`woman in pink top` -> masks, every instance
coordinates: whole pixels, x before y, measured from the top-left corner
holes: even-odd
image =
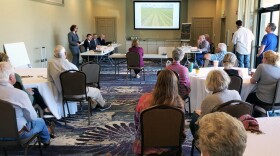
[[[172,56],[173,60],[172,64],[165,68],[173,71],[177,73],[179,77],[179,93],[183,99],[190,93],[190,84],[189,73],[188,68],[180,64],[180,62],[184,57],[185,54],[181,49],[177,48],[172,51]]]
[[[150,107],[157,105],[166,105],[181,109],[184,113],[184,103],[182,99],[178,93],[178,82],[177,78],[174,73],[170,70],[163,70],[159,73],[156,84],[152,92],[150,93],[146,93],[140,97],[139,101],[135,109],[135,124],[136,134],[133,149],[136,154],[140,154],[141,152],[141,137],[140,118],[140,113],[144,110]],[[161,154],[169,150],[169,148],[145,148],[144,153],[145,155],[152,154]],[[184,132],[182,132],[182,135],[185,140],[185,136],[186,137]]]
[[[140,67],[143,67],[144,65],[143,56],[144,52],[143,54],[143,48],[141,47],[139,47],[139,40],[136,39],[132,41],[132,46],[133,47],[129,48],[129,52],[135,52],[139,54],[140,56]],[[141,71],[138,69],[134,69],[135,75],[136,78],[140,78],[140,75],[138,73]]]

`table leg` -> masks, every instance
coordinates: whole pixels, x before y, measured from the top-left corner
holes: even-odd
[[[116,72],[117,68],[116,70],[117,66],[117,59],[115,59],[115,79],[116,81],[116,76],[117,70]]]

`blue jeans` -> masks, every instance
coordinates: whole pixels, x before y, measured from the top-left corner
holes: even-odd
[[[28,138],[37,133],[38,133],[41,139],[42,143],[48,143],[50,140],[50,135],[48,131],[48,129],[46,125],[44,120],[42,118],[38,118],[34,120],[33,119],[30,123],[29,121],[26,126],[29,131],[30,132],[25,131],[23,132],[19,135],[20,139],[23,139]]]
[[[199,67],[200,65],[200,67],[203,66],[204,62],[203,59],[204,57],[204,53],[198,53],[194,54],[196,55],[196,61]]]
[[[250,68],[250,54],[246,55],[241,54],[237,52],[236,51],[236,55],[239,62],[239,67],[244,68],[245,67],[246,68]]]

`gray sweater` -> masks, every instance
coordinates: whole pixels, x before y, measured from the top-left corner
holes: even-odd
[[[209,95],[203,99],[201,106],[201,117],[211,112],[214,107],[218,105],[222,104],[231,100],[241,100],[241,98],[239,94],[236,90],[231,90],[225,89],[224,91],[218,92],[214,94]]]

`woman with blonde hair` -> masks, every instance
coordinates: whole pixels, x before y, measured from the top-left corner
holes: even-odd
[[[247,141],[247,133],[242,123],[237,119],[224,112],[215,112],[206,115],[199,120],[199,125],[198,138],[199,146],[203,156],[242,156],[245,150]]]
[[[140,97],[140,98],[135,110],[135,121],[136,135],[134,145],[134,151],[137,155],[141,153],[141,143],[140,139],[141,137],[140,118],[140,114],[143,110],[156,105],[166,105],[178,108],[182,110],[184,113],[184,103],[179,94],[178,93],[178,81],[176,76],[173,71],[169,70],[163,70],[159,73],[156,84],[153,91],[150,93],[146,93]],[[144,152],[146,154],[160,154],[164,152],[169,150],[165,148],[146,148]],[[185,138],[185,134],[182,134],[184,138]]]
[[[228,86],[230,82],[230,78],[227,73],[223,70],[213,70],[208,73],[205,83],[205,88],[209,91],[213,93],[209,95],[204,98],[201,104],[201,108],[200,110],[196,110],[193,114],[192,119],[190,123],[190,128],[193,136],[196,137],[196,131],[198,130],[198,126],[196,124],[196,120],[197,122],[198,118],[202,117],[207,114],[211,113],[212,109],[215,107],[231,100],[241,100],[241,98],[239,94],[236,90],[228,90]]]
[[[257,88],[255,92],[249,94],[246,100],[246,102],[252,103],[265,109],[268,110],[271,108],[274,94],[276,88],[276,84],[277,82],[280,78],[280,57],[279,53],[277,53],[271,50],[270,50],[263,53],[263,57],[262,61],[263,63],[258,65],[257,69],[256,69],[255,73],[252,74],[252,78],[250,80],[251,83],[257,85]]]
[[[143,55],[144,55],[143,48],[141,47],[139,47],[139,40],[136,39],[132,41],[132,45],[129,49],[129,52],[135,52],[139,54],[140,58],[140,67],[143,67],[144,66]],[[134,69],[135,74],[135,78],[140,78],[139,72],[141,71],[138,69]]]
[[[242,73],[242,71],[240,70],[233,69],[233,68],[235,64],[237,59],[235,54],[234,54],[230,52],[228,52],[224,57],[223,61],[224,71],[229,75],[237,75],[241,77],[243,76]]]

